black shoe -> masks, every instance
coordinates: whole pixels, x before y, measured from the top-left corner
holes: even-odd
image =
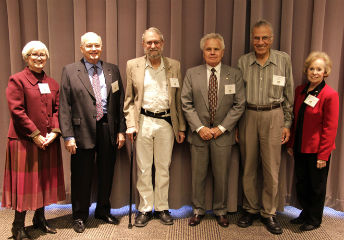
[[[39,229],[46,233],[56,234],[57,233],[56,229],[51,227],[50,225],[49,227],[47,220],[44,218],[34,217],[33,220],[33,226],[36,230],[37,228]]]
[[[13,239],[17,240],[32,239],[31,237],[26,231],[25,227],[12,227],[12,231],[11,229],[13,235]]]
[[[80,219],[77,219],[73,221],[73,228],[75,232],[80,233],[84,232],[85,230],[85,226],[84,221]]]
[[[198,225],[198,223],[199,225],[201,221],[204,216],[205,215],[201,215],[195,214],[189,219],[189,221],[188,225],[193,227],[194,226]]]
[[[293,219],[289,221],[291,224],[304,224],[305,222],[305,218],[300,216],[298,217]]]
[[[316,229],[320,227],[320,225],[313,225],[305,223],[304,224],[300,226],[300,230],[303,231],[310,231]]]
[[[173,220],[168,210],[163,210],[165,211],[155,211],[154,213],[157,218],[160,219],[160,222],[165,225],[173,225]]]
[[[101,215],[95,214],[95,218],[98,219],[100,219],[109,224],[119,225],[117,224],[119,224],[119,220],[115,217],[110,214],[105,215]]]
[[[254,220],[258,219],[260,215],[258,214],[254,214],[247,212],[245,212],[240,218],[237,223],[238,226],[244,228],[246,228],[252,225]]]
[[[147,225],[150,220],[151,220],[153,216],[151,211],[149,212],[138,212],[140,213],[136,216],[135,221],[135,226],[138,227],[143,227]]]
[[[218,224],[222,227],[227,227],[229,226],[229,222],[227,216],[228,215],[217,215],[216,218]]]
[[[274,234],[282,234],[283,231],[280,225],[276,220],[274,216],[266,218],[262,217],[261,216],[261,221],[266,227],[268,231]]]

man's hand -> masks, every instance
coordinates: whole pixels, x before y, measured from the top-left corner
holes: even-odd
[[[239,131],[237,126],[235,129],[235,139],[236,143],[239,143]]]
[[[218,128],[220,127],[215,127],[210,129],[212,132],[214,140],[215,139],[224,133]]]
[[[288,142],[289,140],[290,134],[290,130],[287,128],[283,128],[282,133],[281,144],[284,144]]]
[[[177,143],[182,143],[184,141],[185,137],[185,133],[183,131],[179,131],[178,134],[177,140],[176,138]]]
[[[130,141],[133,143],[134,139],[135,141],[137,131],[135,127],[131,127],[127,129],[126,134]]]
[[[33,140],[36,145],[41,149],[45,150],[45,148],[44,144],[46,140],[42,135],[38,135],[34,137]]]
[[[322,168],[326,167],[326,162],[327,161],[323,160],[318,159],[317,162],[317,168],[321,169]]]
[[[57,133],[53,132],[49,133],[48,133],[45,138],[46,141],[45,142],[43,145],[44,147],[48,147],[48,145],[50,145],[55,139],[58,135]]]
[[[198,133],[203,140],[209,140],[213,138],[213,131],[207,127],[202,127],[199,131]]]
[[[122,133],[118,133],[117,137],[116,144],[118,144],[118,149],[122,148],[124,146],[125,142],[125,135]]]
[[[65,142],[65,146],[66,150],[72,154],[76,154],[76,147],[77,149],[76,143],[74,137],[73,139],[67,140]]]

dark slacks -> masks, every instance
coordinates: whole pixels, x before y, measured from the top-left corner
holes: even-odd
[[[96,161],[97,171],[98,192],[97,195],[97,205],[95,214],[102,215],[110,214],[110,207],[111,209],[109,198],[110,197],[113,179],[114,168],[116,157],[116,147],[111,144],[111,141],[108,124],[106,118],[104,118],[97,122],[96,147],[92,149],[81,149],[77,148],[76,154],[72,155],[71,160],[71,192],[72,204],[73,220],[80,219],[85,221],[88,217],[89,213],[91,190],[93,176],[92,175]]]
[[[327,179],[330,161],[329,159],[327,162],[326,167],[322,168],[321,169],[317,168],[317,154],[294,153],[296,154],[294,155],[295,163],[296,187],[297,198],[302,208],[301,216],[305,219],[305,222],[312,225],[317,226],[321,224],[325,199]]]

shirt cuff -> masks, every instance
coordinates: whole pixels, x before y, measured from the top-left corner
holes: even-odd
[[[220,125],[218,125],[218,127],[222,132],[223,134],[227,129]]]
[[[204,126],[200,126],[202,127],[197,128],[196,130],[197,134]]]
[[[72,139],[76,140],[75,139],[74,137],[65,137],[64,140],[65,141],[74,140]]]

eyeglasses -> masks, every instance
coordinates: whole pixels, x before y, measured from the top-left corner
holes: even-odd
[[[101,44],[87,44],[83,47],[85,47],[85,49],[93,49],[93,48],[97,49],[101,49],[102,45],[101,47]]]
[[[266,36],[258,37],[260,36],[257,36],[253,37],[253,39],[254,42],[259,42],[261,40],[265,42],[269,41],[270,39],[271,41],[272,36]]]
[[[154,43],[154,45],[158,45],[162,42],[160,41],[149,41],[144,43],[146,43],[146,44],[150,46]]]
[[[41,54],[36,53],[32,53],[32,54],[27,55],[30,56],[35,59],[38,59],[39,57],[43,59],[43,58],[47,58],[47,55],[44,53],[39,53]]]

